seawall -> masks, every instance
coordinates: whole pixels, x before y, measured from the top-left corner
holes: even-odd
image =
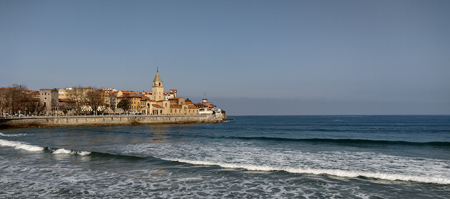
[[[11,119],[0,119],[0,129],[11,128],[43,127],[64,126],[79,126],[102,125],[126,125],[149,124],[171,124],[194,123],[213,123],[222,122],[223,118],[212,115],[162,115],[164,116],[156,115],[109,115],[107,116],[77,116],[39,117],[9,118]]]

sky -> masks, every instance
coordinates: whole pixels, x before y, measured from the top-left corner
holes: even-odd
[[[141,0],[127,1],[105,0],[87,1],[45,0],[41,1],[1,0],[0,5],[0,87],[22,84],[33,90],[44,88],[65,88],[79,85],[122,90],[151,91],[151,85],[158,67],[165,89],[178,89],[178,96],[200,101],[205,93],[208,100],[227,111],[227,115],[339,115],[450,114],[450,11],[450,1],[444,0],[417,1],[413,0],[366,0],[320,1],[284,0],[276,1],[254,0],[197,0],[185,1]]]

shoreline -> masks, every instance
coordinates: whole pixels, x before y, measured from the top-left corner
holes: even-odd
[[[101,126],[130,125],[153,124],[178,124],[201,123],[219,123],[229,119],[227,118],[217,117],[213,115],[106,115],[108,116],[103,115],[99,116],[44,116],[30,117],[14,118],[0,119],[0,129],[26,128],[41,127],[51,127],[74,126]]]

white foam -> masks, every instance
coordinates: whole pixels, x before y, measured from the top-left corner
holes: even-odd
[[[57,149],[53,151],[52,150],[52,154],[76,154],[76,152],[62,148],[61,149]]]
[[[0,136],[7,137],[14,137],[25,136],[28,134],[6,134],[0,133]]]
[[[52,154],[69,154],[74,155],[76,154],[81,156],[85,156],[90,154],[92,152],[84,151],[78,151],[70,150],[62,148],[61,149],[57,149],[52,151]]]
[[[88,155],[92,152],[84,151],[80,151],[76,153],[79,154],[77,155],[84,156]]]
[[[9,141],[0,139],[0,146],[7,146],[17,148],[15,149],[20,149],[33,152],[42,151],[45,149],[42,147],[30,145],[29,144],[15,141]]]
[[[228,169],[234,169],[238,168],[253,171],[284,171],[292,173],[297,173],[321,175],[328,175],[351,178],[362,177],[394,181],[398,180],[403,181],[410,181],[426,183],[446,184],[450,184],[450,160],[435,159],[429,158],[419,158],[400,156],[369,152],[335,151],[304,152],[287,147],[266,147],[256,146],[248,142],[225,142],[224,141],[207,143],[201,142],[192,142],[184,144],[162,143],[150,143],[134,145],[128,145],[122,152],[142,156],[149,155],[166,160],[188,163],[196,165],[219,166]]]
[[[199,161],[194,160],[174,159],[166,159],[164,160],[173,161],[187,163],[191,164],[213,166],[219,166],[224,168],[241,169],[257,171],[283,171],[291,173],[311,174],[318,175],[330,175],[334,176],[351,178],[360,177],[374,178],[378,179],[396,181],[394,180],[405,181],[410,181],[427,183],[446,184],[450,184],[450,179],[443,178],[439,177],[415,176],[403,175],[399,174],[381,173],[373,173],[369,172],[353,171],[326,169],[301,168],[283,167],[261,166],[257,165],[243,164],[221,163],[217,162]]]

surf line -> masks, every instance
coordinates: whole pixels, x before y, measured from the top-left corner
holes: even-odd
[[[44,149],[44,147],[41,147],[32,145],[25,143],[15,141],[11,141],[0,139],[0,146],[4,146],[13,147],[17,149],[20,149],[28,151],[35,152],[43,151]]]
[[[16,149],[24,150],[32,152],[39,152],[43,151],[48,150],[53,154],[76,154],[82,156],[88,155],[92,152],[84,151],[68,150],[63,148],[59,149],[53,149],[49,147],[43,147],[31,145],[30,144],[16,141],[11,141],[0,139],[0,146],[12,147]]]
[[[363,177],[370,178],[393,181],[410,181],[422,183],[446,184],[450,184],[450,179],[446,178],[430,176],[416,176],[397,174],[371,172],[353,171],[326,169],[299,168],[283,167],[262,166],[247,164],[223,163],[212,162],[192,160],[175,159],[161,158],[168,161],[185,163],[197,165],[213,166],[217,166],[225,168],[250,170],[257,171],[283,171],[291,173],[307,174],[322,175],[328,175],[340,177],[352,178]]]

